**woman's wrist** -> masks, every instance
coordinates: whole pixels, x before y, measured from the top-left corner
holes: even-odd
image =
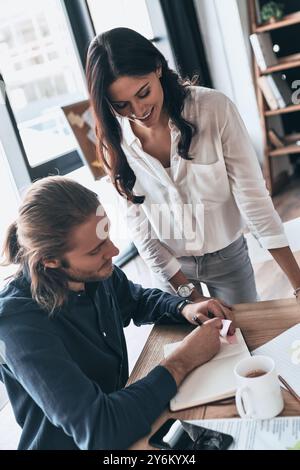
[[[192,292],[189,298],[187,299],[193,302],[198,302],[207,300],[210,299],[206,297],[199,293],[199,292],[196,287],[195,287]]]

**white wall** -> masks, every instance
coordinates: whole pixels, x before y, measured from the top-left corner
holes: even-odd
[[[251,56],[248,41],[247,21],[246,0],[238,0],[239,6],[236,0],[194,0],[202,34],[207,57],[214,87],[227,95],[236,104],[248,130],[251,139],[259,159],[262,163],[263,157],[263,141],[259,118],[251,67]],[[241,17],[239,7],[242,12]]]
[[[252,55],[249,37],[250,31],[249,24],[247,0],[194,0],[211,74],[214,87],[224,93],[235,102],[245,123],[259,160],[262,164],[264,157],[264,151],[263,136],[260,124],[260,120],[256,98],[253,74]],[[283,171],[292,171],[287,157],[282,156],[273,163],[274,177]],[[280,117],[272,118],[272,127],[281,134],[283,130]]]

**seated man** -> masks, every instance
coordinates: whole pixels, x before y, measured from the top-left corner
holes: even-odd
[[[231,316],[226,307],[222,313],[218,303],[213,300],[192,304],[157,289],[145,289],[129,281],[121,270],[112,265],[112,257],[118,254],[118,250],[110,240],[108,234],[108,221],[95,193],[64,177],[48,177],[33,184],[20,207],[17,221],[9,227],[4,247],[6,263],[20,265],[17,273],[0,294],[0,342],[5,362],[0,369],[17,421],[23,429],[18,449],[103,449],[126,448],[150,431],[152,423],[163,411],[186,375],[196,367],[212,358],[220,350],[219,331],[222,322],[220,318],[207,319],[208,309],[217,317]],[[141,380],[125,388],[128,377],[128,361],[123,328],[129,324],[132,318],[137,326],[143,323],[184,322],[189,321],[195,324],[197,319],[205,323],[187,336],[179,348]]]

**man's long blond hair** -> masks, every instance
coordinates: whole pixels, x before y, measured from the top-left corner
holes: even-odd
[[[3,250],[4,261],[0,264],[5,265],[15,264],[19,265],[17,272],[14,277],[18,276],[26,269],[31,279],[31,288],[32,296],[43,309],[50,313],[63,305],[67,297],[68,287],[66,274],[60,269],[46,269],[43,260],[58,259],[63,260],[65,253],[71,249],[71,233],[78,226],[87,221],[89,217],[96,213],[99,203],[96,193],[89,190],[71,179],[60,176],[50,176],[37,181],[28,190],[20,207],[17,220],[10,225],[6,234]]]

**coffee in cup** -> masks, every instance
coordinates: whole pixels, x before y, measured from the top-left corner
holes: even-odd
[[[241,360],[236,366],[234,370],[237,382],[236,400],[236,404],[239,415],[243,418],[266,419],[273,418],[281,412],[284,406],[279,380],[275,368],[275,364],[272,358],[265,356],[253,356]]]
[[[244,376],[247,378],[254,378],[262,376],[266,374],[267,372],[261,369],[255,369],[249,372]]]

